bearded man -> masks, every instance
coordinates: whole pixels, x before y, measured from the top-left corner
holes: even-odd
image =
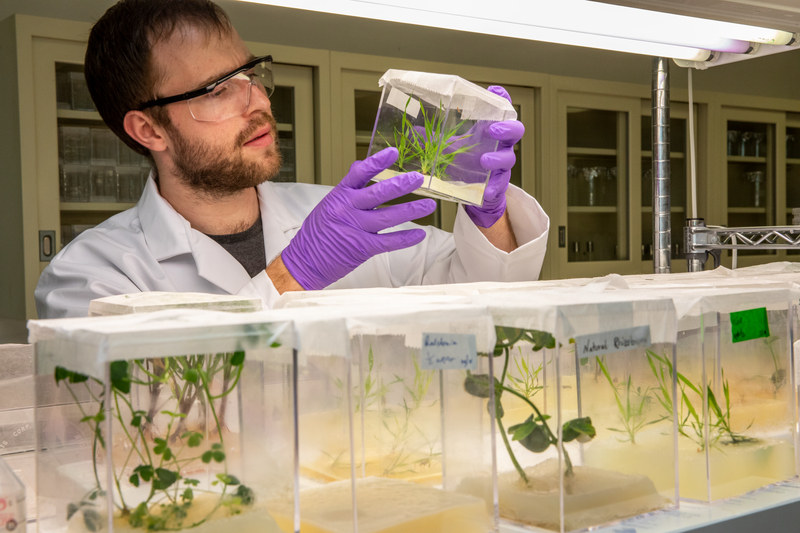
[[[460,206],[453,234],[409,223],[434,211],[435,201],[428,199],[377,209],[386,202],[410,193],[422,185],[422,175],[412,172],[366,187],[371,178],[393,165],[398,155],[392,147],[356,163],[336,187],[270,182],[282,166],[277,131],[269,97],[274,88],[270,56],[253,57],[222,9],[209,0],[121,0],[104,14],[90,32],[84,69],[91,95],[104,121],[128,146],[150,159],[153,168],[138,204],[80,235],[56,256],[42,274],[35,295],[40,318],[85,316],[92,298],[146,291],[199,292],[259,297],[268,308],[286,291],[485,281],[537,280],[543,260],[550,220],[534,199],[508,182],[515,159],[513,149],[525,130],[518,121],[497,122],[488,127],[488,134],[499,142],[499,150],[483,155],[478,164],[491,173],[482,208]],[[509,98],[501,87],[490,87],[493,92]]]

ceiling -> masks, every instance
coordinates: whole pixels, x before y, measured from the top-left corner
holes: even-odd
[[[593,0],[598,2],[639,8],[724,21],[772,28],[793,32],[800,32],[800,0]]]

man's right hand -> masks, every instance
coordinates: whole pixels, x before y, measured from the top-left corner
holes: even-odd
[[[378,232],[430,214],[436,209],[436,202],[431,199],[423,199],[403,204],[375,209],[386,202],[411,193],[423,184],[422,174],[414,172],[397,176],[366,188],[367,183],[375,176],[393,165],[399,155],[395,148],[388,148],[362,161],[355,162],[346,176],[314,209],[304,221],[301,228],[282,253],[281,258],[288,271],[305,290],[320,290],[345,276],[374,255],[414,246],[422,241],[426,235],[423,229],[405,230],[379,234]]]

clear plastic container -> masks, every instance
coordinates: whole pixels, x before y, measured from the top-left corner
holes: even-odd
[[[680,318],[677,348],[679,457],[681,498],[709,502],[740,495],[765,486],[792,478],[798,474],[796,425],[797,415],[791,341],[797,334],[795,321],[798,292],[787,289],[708,289],[696,288],[682,298],[695,304]]]
[[[115,167],[111,166],[105,166],[93,165],[90,167],[91,181],[91,187],[90,202],[117,202],[118,189],[117,184],[117,176]]]
[[[479,206],[483,204],[483,193],[490,174],[480,166],[480,155],[496,150],[498,143],[489,136],[488,128],[493,122],[517,119],[517,113],[507,100],[457,76],[404,71],[391,69],[379,80],[383,90],[369,149],[370,156],[388,147],[396,147],[400,157],[391,168],[380,173],[374,180],[381,181],[409,171],[419,172],[426,178],[417,194]]]
[[[26,529],[26,488],[20,480],[6,463],[1,455],[0,457],[0,529],[9,532],[18,532],[25,533]]]
[[[294,461],[292,339],[290,323],[265,319],[251,320],[252,315],[192,310],[171,310],[141,315],[36,321],[29,322],[29,332],[35,345],[37,378],[36,388],[38,517],[39,531],[108,532],[163,530],[209,533],[220,531],[275,533],[281,532],[271,516],[268,501],[295,491]],[[53,402],[54,394],[67,395],[67,401]]]
[[[58,70],[56,72],[56,86],[57,108],[60,109],[72,109],[71,82],[69,72]]]
[[[526,529],[560,531],[595,529],[633,516],[677,507],[678,497],[676,482],[676,435],[673,422],[661,412],[663,405],[673,406],[671,373],[654,373],[651,361],[661,359],[674,366],[675,310],[670,300],[647,300],[634,295],[595,294],[552,290],[539,292],[534,299],[524,292],[487,294],[476,300],[489,306],[497,326],[495,370],[502,393],[497,403],[497,435],[499,512],[501,520]]]
[[[262,301],[258,298],[253,298],[236,295],[221,295],[186,292],[182,293],[172,292],[149,291],[147,292],[119,295],[100,298],[91,301],[89,307],[89,316],[109,316],[147,313],[169,309],[198,309],[242,313],[258,311],[262,309]]]
[[[492,423],[492,411],[486,408],[487,399],[468,395],[463,387],[468,375],[490,378],[493,358],[483,356],[491,345],[492,325],[484,309],[472,306],[415,308],[375,306],[374,294],[364,290],[362,304],[338,306],[334,299],[320,302],[320,307],[273,311],[278,316],[293,316],[301,344],[298,388],[299,424],[300,512],[301,530],[325,533],[422,531],[428,533],[486,533],[495,529],[492,493],[494,465],[491,439],[484,439],[483,427]],[[430,345],[453,339],[453,333],[473,340],[471,357],[466,340],[460,357],[470,357],[468,364],[447,367],[430,359]],[[274,506],[276,518],[286,532],[291,532],[290,500]],[[467,494],[460,490],[462,480],[472,475],[483,480],[479,494]],[[426,335],[437,340],[425,342]]]
[[[136,166],[140,166],[143,156],[134,151],[125,144],[122,140],[117,137],[118,145],[118,161],[120,166],[127,166],[131,167]]]
[[[90,165],[70,165],[64,164],[59,167],[60,200],[63,202],[88,202],[90,199],[91,186]]]
[[[73,165],[84,165],[89,164],[92,156],[91,149],[91,145],[90,128],[86,127],[68,126],[59,126],[59,161],[64,164]]]
[[[82,72],[69,72],[70,88],[72,104],[72,109],[86,111],[96,111],[96,108],[89,92],[84,73]]]
[[[118,164],[118,139],[114,133],[108,128],[91,128],[91,162],[95,165],[109,165],[114,166]]]
[[[118,181],[118,192],[117,201],[124,203],[136,203],[140,198],[144,185],[140,166],[133,167],[117,166],[116,170]]]

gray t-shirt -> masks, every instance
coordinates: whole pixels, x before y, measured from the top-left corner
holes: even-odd
[[[262,221],[260,215],[256,222],[248,229],[242,232],[228,235],[207,235],[228,251],[246,270],[252,279],[267,268]]]

